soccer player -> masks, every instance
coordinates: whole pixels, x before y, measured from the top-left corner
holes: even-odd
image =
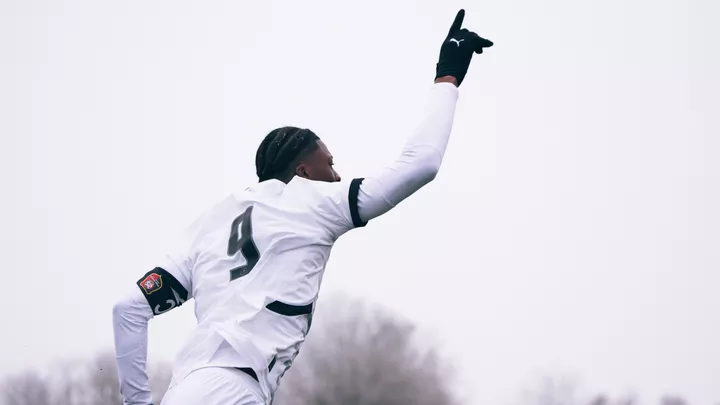
[[[194,298],[197,324],[178,353],[173,370],[173,378],[162,405],[253,405],[270,404],[283,374],[289,369],[309,330],[324,270],[334,242],[345,233],[388,211],[435,178],[443,159],[453,122],[459,86],[463,81],[474,53],[479,53],[494,44],[461,27],[465,11],[460,9],[442,46],[425,116],[395,162],[371,176],[343,181],[333,167],[333,156],[323,142],[309,129],[283,127],[271,131],[261,143],[256,155],[256,168],[259,182],[242,191],[235,192],[206,211],[184,233],[179,244],[133,285],[129,294],[117,302],[113,310],[115,346],[121,394],[127,405],[148,405],[152,402],[146,369],[148,321]]]

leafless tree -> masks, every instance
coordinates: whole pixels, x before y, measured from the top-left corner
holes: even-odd
[[[150,364],[149,369],[150,386],[152,391],[154,404],[159,405],[170,383],[172,376],[172,368],[170,364],[165,362],[156,362]]]
[[[458,403],[451,393],[452,376],[451,369],[442,361],[434,350],[422,348],[418,343],[413,325],[384,310],[354,301],[337,297],[321,304],[308,338],[294,364],[281,383],[278,393],[277,403],[281,405],[408,405],[449,405]]]
[[[278,393],[276,405],[455,405],[460,402],[452,394],[453,372],[446,362],[441,359],[436,351],[418,343],[418,333],[412,324],[385,310],[352,300],[336,297],[321,303],[308,338],[293,366],[282,381]],[[114,355],[111,351],[87,359],[76,359],[59,363],[42,374],[34,371],[24,371],[0,381],[0,405],[121,405]],[[576,378],[545,378],[533,389],[525,392],[521,405],[633,405],[639,403],[633,395],[613,399],[605,395],[579,396]],[[160,404],[171,377],[170,367],[165,363],[151,363],[149,371],[154,403]],[[659,405],[689,405],[683,397],[667,395],[660,399]]]
[[[610,399],[607,395],[601,394],[594,397],[589,403],[591,405],[634,405],[637,401],[635,397],[631,395],[626,396],[613,399]]]
[[[86,367],[87,391],[86,398],[93,404],[122,405],[117,375],[117,371],[114,354],[112,353],[102,353],[90,361]]]
[[[412,324],[380,309],[363,305],[357,302],[338,298],[327,302],[325,310],[319,311],[311,335],[291,372],[284,378],[277,403],[288,405],[320,405],[325,404],[364,405],[453,405],[457,403],[451,394],[452,372],[439,358],[435,351],[421,347],[416,340],[416,331]],[[88,360],[76,360],[60,363],[45,376],[29,372],[7,378],[1,394],[5,405],[121,405],[114,356],[111,352],[100,354]],[[154,363],[149,366],[155,404],[160,403],[171,376],[168,364]]]
[[[588,401],[584,401],[578,397],[578,384],[575,378],[565,376],[552,378],[548,377],[542,379],[537,386],[529,390],[525,394],[525,403],[529,405],[573,405],[581,403],[589,403],[593,405],[606,405],[610,402],[605,396],[601,395],[596,396]]]
[[[588,405],[609,405],[609,400],[606,395],[600,394],[591,399],[591,400]]]
[[[6,378],[0,386],[0,405],[122,405],[117,377],[114,354],[110,352],[103,352],[89,359],[81,360],[64,361],[57,364],[44,376],[32,371],[25,372]],[[171,373],[167,363],[155,363],[150,366],[150,377],[155,403],[159,404],[167,388]]]
[[[674,395],[667,395],[662,397],[660,401],[660,405],[688,405],[688,402],[682,397]]]
[[[52,405],[51,390],[44,378],[34,371],[28,371],[17,375],[10,377],[3,381],[1,388],[2,396],[2,403],[6,405]]]

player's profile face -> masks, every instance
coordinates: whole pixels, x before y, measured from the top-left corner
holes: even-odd
[[[317,140],[318,147],[297,167],[305,171],[308,179],[316,181],[335,182],[342,180],[340,176],[335,170],[333,166],[333,157],[325,144],[321,140]]]

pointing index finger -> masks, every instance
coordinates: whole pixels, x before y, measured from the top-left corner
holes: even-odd
[[[461,29],[465,14],[465,10],[461,9],[457,14],[453,23],[449,31],[448,35],[452,35],[455,32],[460,30]]]

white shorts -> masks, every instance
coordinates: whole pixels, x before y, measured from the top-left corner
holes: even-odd
[[[207,367],[193,371],[173,387],[169,389],[163,398],[161,405],[265,405],[259,383],[242,371],[233,368],[213,367]]]

